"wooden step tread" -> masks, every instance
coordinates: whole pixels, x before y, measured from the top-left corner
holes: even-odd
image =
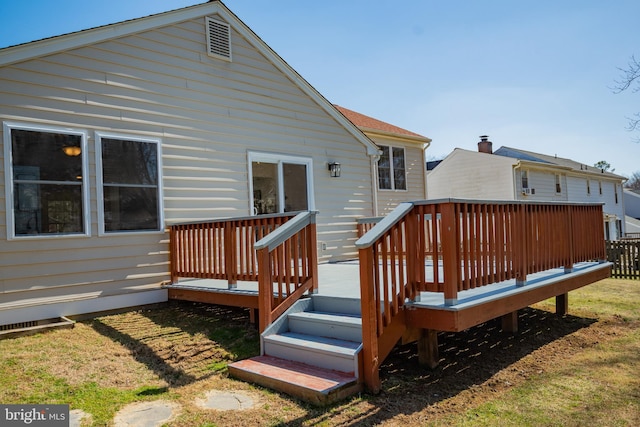
[[[278,381],[306,388],[322,394],[327,394],[336,389],[343,387],[348,384],[357,382],[357,378],[351,374],[308,365],[300,362],[291,361],[270,356],[259,356],[235,362],[229,365],[230,373],[235,376],[234,371],[238,370],[268,378]]]
[[[357,326],[360,327],[362,322],[362,318],[358,315],[352,314],[332,313],[311,311],[303,311],[305,312],[291,313],[287,315],[290,317],[304,319],[309,319],[313,320]]]
[[[275,334],[264,337],[265,342],[276,343],[287,346],[305,348],[320,352],[351,357],[358,353],[362,345],[361,343],[339,339],[318,336],[292,332],[286,332],[279,334]]]

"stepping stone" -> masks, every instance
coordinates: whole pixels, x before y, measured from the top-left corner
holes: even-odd
[[[114,427],[158,427],[174,418],[178,413],[180,409],[180,405],[174,402],[165,401],[159,400],[160,401],[142,402],[134,403],[126,406],[118,412],[114,418]]]
[[[237,410],[250,409],[255,405],[254,400],[252,397],[242,392],[234,391],[228,391],[212,390],[207,392],[204,399],[196,399],[196,405],[204,409],[211,409],[224,411],[231,410]]]
[[[85,419],[90,423],[92,418],[92,415],[83,411],[83,410],[78,409],[70,411],[70,415],[69,426],[72,427],[80,427]]]

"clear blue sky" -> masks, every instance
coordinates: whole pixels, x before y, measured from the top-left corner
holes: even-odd
[[[609,161],[619,174],[627,175],[640,170],[640,144],[632,141],[640,136],[626,132],[627,117],[640,110],[640,93],[613,94],[610,88],[631,55],[640,56],[640,0],[521,0],[447,1],[425,0],[402,1],[350,0],[225,0],[225,4],[330,101],[434,139],[427,156],[440,159],[456,147],[475,150],[479,135],[488,134],[496,149],[502,145],[566,157],[591,165],[600,160]],[[3,47],[201,3],[197,0],[0,0],[0,43]]]

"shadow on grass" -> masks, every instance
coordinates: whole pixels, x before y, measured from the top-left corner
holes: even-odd
[[[541,347],[589,326],[598,320],[571,316],[560,316],[541,310],[526,308],[519,311],[519,331],[514,334],[501,332],[501,321],[496,319],[458,333],[441,332],[438,336],[440,361],[439,366],[433,370],[419,365],[416,343],[396,347],[382,365],[380,371],[382,390],[380,394],[363,396],[373,407],[366,413],[355,412],[359,401],[340,402],[328,408],[320,409],[310,408],[307,415],[287,424],[294,425],[320,422],[335,417],[349,417],[349,421],[343,421],[339,425],[374,425],[401,415],[411,415],[486,382],[493,376]],[[532,373],[512,372],[524,377]],[[506,384],[496,384],[496,388],[504,388]],[[563,355],[558,355],[559,361]]]
[[[120,315],[116,320],[108,318],[99,318],[91,320],[91,326],[99,333],[125,346],[137,362],[142,363],[170,386],[183,386],[209,377],[225,370],[228,362],[259,354],[259,336],[256,329],[249,324],[248,312],[243,309],[183,302],[177,302],[166,308],[138,312],[133,316]]]

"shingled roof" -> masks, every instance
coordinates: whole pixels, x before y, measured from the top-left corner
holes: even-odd
[[[430,141],[430,139],[424,136],[374,118],[334,104],[334,105],[345,117],[362,130],[381,131],[385,133],[407,136],[415,138],[419,138]]]

